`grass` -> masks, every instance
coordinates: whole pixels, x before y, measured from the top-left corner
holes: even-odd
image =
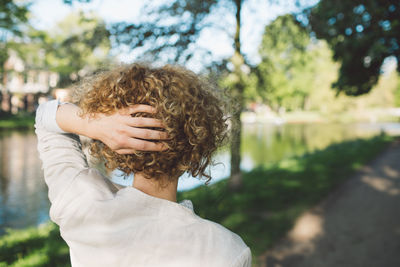
[[[21,114],[15,115],[1,114],[0,119],[0,129],[32,129],[34,128],[34,124],[35,116],[31,114],[19,113]]]
[[[348,141],[330,146],[325,149],[301,156],[282,161],[272,166],[264,167],[259,167],[243,175],[243,184],[240,191],[233,193],[227,188],[227,180],[211,185],[207,188],[203,187],[178,194],[180,199],[191,199],[194,205],[195,211],[199,216],[219,223],[241,236],[247,245],[252,249],[254,260],[267,249],[290,230],[298,216],[303,212],[313,206],[321,200],[331,191],[345,180],[359,168],[379,154],[395,138],[382,135],[371,139]]]
[[[27,266],[46,266],[50,267],[57,266],[70,266],[69,249],[65,242],[63,240],[60,235],[58,226],[51,222],[49,222],[39,227],[32,227],[22,230],[7,230],[7,234],[0,238],[0,267],[7,266],[20,267]]]
[[[338,185],[346,179],[356,170],[379,154],[394,138],[384,135],[364,140],[359,139],[332,145],[325,149],[301,156],[282,161],[274,165],[266,167],[259,167],[243,175],[243,185],[241,189],[234,193],[228,190],[227,179],[207,187],[202,187],[178,194],[178,200],[187,199],[193,200],[195,211],[198,215],[221,224],[240,235],[252,250],[254,259],[267,249],[275,242],[286,234],[300,214],[317,203]],[[7,230],[7,234],[0,238],[0,266],[70,266],[67,246],[60,236],[58,227],[50,222],[38,228],[31,228],[24,230]]]

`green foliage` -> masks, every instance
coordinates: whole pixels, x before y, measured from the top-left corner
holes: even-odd
[[[310,32],[299,24],[293,16],[288,14],[279,17],[270,24],[266,26],[259,52],[261,57],[261,63],[253,70],[252,74],[258,82],[256,84],[256,90],[252,90],[255,96],[259,96],[276,110],[283,108],[290,111],[295,110],[306,110],[311,109],[310,98],[317,91],[329,87],[329,83],[325,81],[332,76],[332,71],[335,67],[330,58],[330,52],[323,42],[310,39]],[[327,76],[322,79],[325,84],[321,84],[321,76]],[[249,86],[254,87],[254,82]]]
[[[69,248],[60,236],[58,226],[51,222],[49,222],[37,228],[33,227],[23,230],[7,230],[6,234],[0,238],[0,266],[13,266],[17,267],[28,266],[46,266],[50,267],[57,266],[70,266]]]
[[[268,102],[274,108],[284,107],[290,110],[303,107],[306,96],[308,96],[310,87],[308,86],[310,78],[303,76],[310,74],[310,64],[306,64],[310,61],[310,53],[306,52],[307,47],[311,45],[309,34],[306,30],[298,25],[292,15],[285,15],[279,17],[266,27],[265,31],[259,51],[262,61],[256,68],[256,72],[260,82],[259,85],[260,93]]]
[[[94,14],[85,14],[80,12],[70,14],[63,19],[50,31],[39,31],[31,28],[27,34],[30,40],[28,43],[19,43],[14,45],[14,49],[29,67],[36,68],[47,69],[56,72],[60,75],[60,80],[58,86],[63,87],[67,86],[72,82],[77,80],[82,77],[110,64],[111,60],[109,53],[111,46],[109,34],[104,22]]]
[[[15,0],[0,0],[0,23],[1,37],[0,41],[5,43],[6,33],[17,34],[21,34],[20,28],[27,20],[28,9],[28,5],[24,4],[17,4]]]
[[[177,62],[183,64],[192,58],[194,52],[199,53],[199,49],[193,49],[193,44],[197,41],[201,31],[205,28],[215,26],[204,22],[215,6],[220,2],[225,1],[211,0],[204,1],[165,1],[158,5],[149,4],[144,8],[142,13],[146,14],[146,18],[138,23],[119,22],[113,25],[112,33],[120,44],[128,45],[131,49],[146,48],[141,57],[147,56],[148,59],[160,59],[164,62],[166,61],[172,63]],[[210,58],[209,51],[204,51],[203,56]]]
[[[8,57],[7,48],[8,50],[8,42],[11,36],[16,36],[21,35],[21,27],[27,22],[28,10],[28,5],[16,4],[14,0],[0,0],[0,73],[2,74],[4,70],[4,64]]]
[[[104,22],[93,14],[73,13],[62,20],[58,24],[48,35],[50,46],[50,50],[46,60],[50,69],[60,74],[60,85],[64,86],[77,79],[93,72],[101,66],[107,65],[109,58],[109,51],[111,47],[108,30],[107,30]]]
[[[394,107],[397,102],[399,75],[395,72],[387,71],[374,86],[372,91],[356,98],[342,94],[338,95],[336,90],[332,90],[331,84],[337,79],[340,64],[333,61],[333,52],[329,47],[326,41],[313,39],[309,30],[301,26],[291,14],[279,17],[266,27],[260,48],[261,62],[256,66],[245,80],[246,84],[245,96],[248,102],[253,101],[266,103],[276,111],[286,110],[291,111],[308,111],[317,112],[321,120],[330,121],[367,121],[378,117],[371,110],[373,109]]]
[[[189,199],[193,201],[196,213],[200,216],[219,223],[240,235],[253,251],[254,256],[258,256],[280,238],[292,227],[295,220],[301,213],[317,203],[339,184],[349,177],[354,171],[377,155],[393,138],[385,136],[379,136],[369,139],[359,139],[332,145],[324,149],[299,157],[284,160],[272,166],[265,167],[261,166],[243,175],[243,186],[238,193],[233,194],[228,190],[227,179],[207,187],[202,187],[178,194],[178,199]]]
[[[395,90],[395,99],[394,97],[395,105],[398,107],[400,107],[400,80],[399,78],[396,89]]]
[[[108,31],[103,20],[102,20],[92,13],[85,14],[81,12],[70,14],[63,19],[50,31],[45,31],[37,30],[31,27],[26,28],[24,34],[24,40],[10,40],[7,44],[7,48],[15,51],[24,62],[26,69],[37,69],[54,71],[59,74],[60,78],[57,86],[62,87],[68,86],[73,82],[86,75],[91,74],[100,68],[109,67],[112,60],[109,54],[111,47]]]
[[[1,114],[0,117],[0,129],[13,129],[17,128],[20,129],[24,129],[28,128],[33,129],[34,127],[34,122],[35,118],[33,115],[20,113],[21,114],[16,115],[6,114]]]
[[[334,52],[334,57],[341,65],[339,72],[339,77],[337,81],[334,85],[340,91],[342,91],[349,95],[360,95],[369,92],[373,86],[377,83],[381,70],[382,63],[386,57],[393,56],[400,62],[400,2],[396,0],[381,1],[377,0],[358,1],[346,1],[322,0],[315,6],[307,11],[310,24],[317,37],[327,40]]]
[[[371,91],[363,95],[357,97],[340,94],[339,96],[335,96],[334,90],[322,90],[317,93],[313,94],[310,100],[314,110],[320,110],[324,117],[330,120],[343,122],[354,121],[377,121],[396,120],[396,118],[389,118],[382,110],[396,106],[396,95],[397,89],[400,83],[399,74],[395,71],[393,71],[380,76],[378,83],[373,88]]]

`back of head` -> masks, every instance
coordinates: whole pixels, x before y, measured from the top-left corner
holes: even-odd
[[[170,180],[177,179],[182,173],[187,172],[194,177],[198,176],[210,178],[205,170],[211,161],[212,155],[225,139],[227,135],[227,120],[224,102],[220,95],[215,88],[194,73],[181,67],[167,65],[160,68],[153,68],[146,65],[133,64],[100,74],[88,79],[80,84],[80,89],[75,93],[78,97],[78,103],[84,114],[97,113],[111,114],[119,109],[136,104],[146,104],[155,107],[156,111],[154,117],[163,121],[166,131],[171,139],[163,142],[167,145],[168,150],[160,152],[137,152],[133,154],[124,155],[116,153],[99,141],[92,140],[90,150],[92,155],[105,160],[106,167],[110,170],[119,169],[127,174],[141,172],[148,178],[157,179],[167,178]],[[150,114],[136,114],[133,116],[147,116]]]

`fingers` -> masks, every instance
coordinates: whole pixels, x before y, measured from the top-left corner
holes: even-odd
[[[166,128],[162,121],[154,118],[125,116],[140,112],[153,114],[156,113],[156,109],[150,105],[138,104],[120,110],[118,114],[125,115],[116,118],[121,122],[122,117],[122,123],[126,125],[118,132],[124,136],[122,143],[118,145],[119,149],[114,150],[119,154],[132,154],[136,151],[165,151],[169,147],[161,142],[153,142],[149,140],[169,140],[170,138],[166,132],[148,129],[145,128]]]
[[[149,105],[142,104],[139,104],[135,105],[128,107],[124,109],[124,113],[131,114],[141,112],[149,113],[153,114],[156,113],[156,109],[153,107]]]
[[[140,151],[163,151],[167,149],[167,147],[165,144],[161,143],[157,143],[149,141],[137,139],[130,138],[127,142],[127,145],[133,149],[122,149],[118,150],[121,151],[125,153],[125,154],[129,154],[130,152],[135,150]]]
[[[116,153],[121,154],[132,154],[136,152],[137,151],[164,151],[168,149],[168,147],[163,144],[159,143],[152,143],[156,146],[152,146],[148,147],[152,150],[148,150],[147,148],[148,144],[147,143],[151,143],[151,142],[142,141],[146,143],[144,144],[145,145],[141,145],[144,149],[141,150],[137,149],[120,149],[115,151]],[[138,140],[141,141],[143,140]]]
[[[149,140],[168,140],[169,138],[168,134],[166,132],[154,130],[146,129],[142,128],[126,127],[125,130],[131,137]]]
[[[161,120],[152,118],[140,117],[136,117],[126,116],[124,119],[127,125],[134,127],[150,127],[161,128],[165,128],[165,126]],[[155,113],[156,109],[149,105],[145,105],[139,104],[124,109],[120,111],[121,114],[128,115],[135,113],[141,112],[148,113]]]
[[[120,150],[115,150],[116,153],[121,154],[132,154],[137,150],[131,149],[118,149]]]
[[[138,117],[127,117],[126,120],[127,125],[134,127],[148,127],[165,128],[165,127],[161,120],[156,119],[152,118]]]

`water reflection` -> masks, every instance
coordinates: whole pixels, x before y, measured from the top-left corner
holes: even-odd
[[[242,149],[243,153],[243,157],[251,159],[251,168],[255,166],[269,164],[294,155],[301,155],[307,152],[311,152],[317,149],[322,149],[331,144],[359,137],[367,137],[375,135],[389,127],[389,124],[373,125],[375,127],[370,127],[370,124],[363,124],[351,124],[347,125],[339,124],[297,124],[274,126],[275,125],[255,124],[246,126],[246,133],[244,136]]]
[[[4,233],[4,227],[21,228],[33,225],[37,225],[48,220],[49,202],[47,196],[47,187],[44,181],[40,161],[38,157],[36,137],[32,131],[0,131],[0,231],[0,235]],[[243,151],[242,169],[249,170],[255,166],[269,164],[294,155],[300,155],[318,149],[322,149],[330,144],[358,137],[366,137],[378,134],[382,129],[399,133],[400,124],[389,124],[315,124],[283,125],[279,126],[273,125],[251,124],[244,126],[243,132],[242,153]],[[224,163],[210,169],[214,182],[228,176],[230,170],[228,149],[224,148],[217,154],[215,161]],[[179,186],[179,190],[185,190],[205,183],[189,177],[182,177]],[[113,180],[124,185],[132,185],[132,177],[125,180],[121,177],[113,176]]]
[[[2,131],[0,134],[0,198],[0,234],[3,234],[5,227],[18,228],[22,228],[31,225],[37,225],[48,220],[48,216],[49,202],[47,196],[47,188],[44,182],[41,164],[36,147],[37,143],[36,137],[32,131]]]

